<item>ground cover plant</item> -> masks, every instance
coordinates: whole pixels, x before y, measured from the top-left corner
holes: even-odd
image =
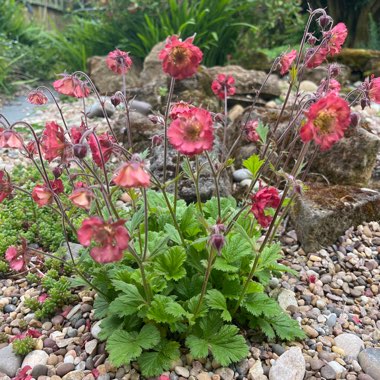
[[[82,99],[84,107],[82,125],[68,126],[56,99],[47,87],[38,87],[28,95],[30,103],[43,105],[51,98],[57,103],[59,119],[48,122],[40,135],[26,122],[8,123],[5,117],[1,118],[0,147],[19,150],[28,157],[38,170],[40,177],[31,190],[17,185],[6,171],[0,171],[0,201],[14,196],[13,203],[18,201],[18,191],[29,195],[40,209],[46,209],[59,216],[72,270],[77,276],[75,283],[92,287],[98,293],[94,304],[96,317],[102,319],[100,337],[105,340],[111,362],[117,366],[136,360],[143,375],[148,377],[162,374],[180,355],[180,350],[187,350],[195,359],[211,356],[224,367],[247,356],[246,334],[263,334],[269,339],[293,340],[304,336],[297,322],[289,317],[266,291],[266,286],[272,277],[291,270],[281,264],[281,247],[276,241],[276,232],[296,197],[302,196],[304,180],[313,158],[321,151],[329,149],[344,136],[346,130],[358,125],[358,117],[349,107],[358,102],[364,107],[380,100],[380,78],[369,77],[360,87],[343,98],[336,78],[340,68],[331,65],[317,92],[310,95],[299,94],[299,83],[305,68],[314,68],[339,52],[347,36],[347,29],[343,23],[335,24],[322,8],[311,12],[299,49],[286,52],[276,59],[268,76],[275,70],[289,78],[289,89],[277,121],[272,129],[249,117],[265,81],[258,91],[247,118],[242,124],[238,139],[247,139],[258,146],[259,152],[243,162],[252,176],[252,184],[241,201],[220,195],[220,179],[233,163],[232,155],[238,140],[226,147],[228,128],[227,99],[235,93],[235,82],[232,76],[219,73],[212,84],[212,91],[224,103],[224,110],[217,114],[185,102],[172,102],[175,82],[194,76],[204,56],[192,36],[183,40],[172,34],[159,54],[163,71],[171,77],[165,114],[153,114],[151,119],[162,127],[162,133],[153,138],[152,149],[162,148],[164,165],[162,177],[150,170],[147,160],[151,151],[138,152],[134,150],[133,133],[128,122],[130,101],[124,88],[111,97],[111,102],[126,111],[127,144],[119,144],[96,87],[84,72],[64,74],[52,84],[58,93]],[[42,257],[51,255],[33,247],[23,237],[6,249],[5,257],[13,271],[23,271],[36,268]],[[100,132],[94,129],[86,116],[86,99],[92,92],[99,99],[109,130]],[[115,75],[127,76],[133,62],[126,52],[117,49],[109,53],[106,62]],[[199,190],[200,178],[206,167],[211,171],[216,195],[209,200],[202,200]],[[192,180],[197,201],[188,205],[178,197],[178,188],[182,180]],[[285,108],[291,106],[292,116],[281,137],[275,134]],[[177,154],[175,176],[170,176],[166,166],[170,150]],[[69,243],[73,235],[85,249],[76,259]],[[313,19],[319,24],[321,37],[318,41],[309,29]],[[128,207],[118,207],[117,200],[122,196],[127,199]],[[45,279],[44,286],[49,291],[51,283]],[[57,277],[53,268],[48,277]],[[68,264],[64,258],[56,257],[63,264]],[[294,100],[288,104],[292,91]],[[306,162],[308,152],[312,158]],[[111,158],[117,158],[117,166]]]

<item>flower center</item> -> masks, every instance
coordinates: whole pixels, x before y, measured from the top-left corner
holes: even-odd
[[[184,47],[178,46],[177,46],[173,48],[170,54],[170,56],[173,61],[175,65],[181,65],[185,62],[187,61],[188,57],[187,51]]]
[[[325,111],[320,111],[322,112],[319,112],[317,117],[314,121],[314,125],[318,128],[319,132],[321,135],[325,135],[331,133],[333,128],[335,119],[334,115],[330,113]]]
[[[199,122],[195,121],[194,122],[190,122],[186,123],[184,128],[185,136],[186,136],[188,140],[195,141],[198,139],[201,131],[201,125]]]

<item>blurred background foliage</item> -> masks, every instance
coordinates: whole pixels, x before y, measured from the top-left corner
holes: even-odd
[[[252,68],[256,52],[263,52],[270,57],[294,45],[302,35],[307,13],[307,2],[302,0],[142,0],[138,1],[120,0],[0,0],[0,92],[10,91],[14,84],[52,79],[54,75],[66,71],[82,70],[86,71],[88,58],[94,55],[105,55],[116,47],[129,51],[136,60],[141,62],[155,44],[165,39],[168,35],[179,34],[184,38],[196,34],[196,43],[204,52],[203,64],[208,66],[221,65],[231,62]],[[318,0],[308,2],[314,7],[321,6],[330,8],[337,20],[353,23],[363,18],[361,9],[366,12],[367,22],[360,34],[360,39],[350,39],[351,45],[378,49],[380,42],[378,26],[380,1],[372,0]],[[37,4],[49,3],[60,4],[62,9],[51,9]],[[335,3],[343,3],[341,7]],[[355,30],[361,29],[355,25]]]

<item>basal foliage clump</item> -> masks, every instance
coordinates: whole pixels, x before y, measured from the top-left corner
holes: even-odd
[[[296,197],[302,197],[303,183],[311,164],[305,159],[330,148],[343,137],[346,130],[357,125],[359,116],[351,112],[350,105],[360,101],[362,108],[380,100],[380,78],[369,78],[357,89],[344,98],[340,96],[340,85],[335,79],[340,69],[334,64],[328,68],[326,77],[314,94],[301,94],[298,86],[306,68],[312,69],[340,51],[347,35],[347,28],[341,23],[335,25],[323,9],[312,11],[298,51],[293,50],[278,57],[242,123],[239,136],[231,146],[227,146],[228,121],[227,114],[228,97],[235,95],[235,80],[231,75],[219,74],[210,88],[224,104],[224,113],[215,113],[183,101],[172,103],[175,82],[196,75],[204,54],[194,43],[194,36],[183,40],[174,35],[169,37],[159,55],[163,71],[169,76],[168,101],[164,114],[157,113],[150,117],[163,131],[153,138],[151,150],[136,152],[129,118],[130,102],[125,87],[110,98],[111,102],[126,112],[126,144],[119,143],[96,88],[85,73],[62,74],[52,85],[59,93],[83,100],[84,107],[82,125],[68,126],[58,102],[49,88],[40,86],[27,96],[31,104],[42,105],[52,98],[57,106],[61,120],[47,122],[42,134],[26,122],[9,124],[4,116],[0,121],[0,147],[20,150],[37,168],[40,177],[30,186],[18,186],[7,171],[0,171],[0,201],[8,200],[19,192],[30,197],[38,208],[59,215],[61,236],[67,243],[67,256],[53,256],[32,246],[25,236],[18,236],[17,242],[7,248],[4,256],[13,270],[39,272],[46,295],[25,302],[43,318],[70,298],[67,279],[58,277],[68,264],[77,276],[71,283],[92,287],[97,293],[94,305],[96,318],[101,319],[100,339],[105,339],[111,362],[117,366],[137,361],[143,375],[151,377],[168,370],[184,349],[199,360],[210,355],[224,367],[248,355],[248,346],[243,331],[265,335],[267,339],[293,340],[304,336],[297,322],[291,318],[266,291],[270,279],[285,272],[296,274],[281,263],[281,247],[276,241],[276,232]],[[239,203],[234,198],[221,196],[220,179],[233,163],[232,152],[242,137],[256,145],[258,153],[242,162],[253,180]],[[277,120],[271,129],[253,117],[252,112],[261,90],[272,72],[278,69],[281,75],[289,75],[289,88]],[[99,133],[86,116],[86,99],[93,91],[103,110],[108,129]],[[127,53],[117,49],[109,53],[105,63],[117,75],[127,76],[133,62]],[[200,182],[206,168],[210,172],[214,196],[206,201],[201,197]],[[161,149],[163,160],[162,174],[153,173],[146,161],[154,149]],[[292,117],[283,133],[277,138],[276,131],[293,91]],[[185,180],[193,184],[195,202],[187,203],[178,196],[180,183]],[[319,42],[309,30],[312,20],[318,17],[321,37]],[[174,176],[168,169],[169,147],[177,155]],[[74,237],[84,247],[76,258],[69,242]],[[44,265],[49,269],[45,275],[40,270]],[[51,265],[52,258],[58,260],[60,265]]]

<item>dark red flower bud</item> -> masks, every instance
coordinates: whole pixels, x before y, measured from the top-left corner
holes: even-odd
[[[367,105],[368,107],[369,103],[367,99],[366,98],[362,98],[360,102],[361,108],[364,109]]]
[[[307,42],[312,46],[314,46],[317,40],[316,37],[310,34],[309,34]]]
[[[350,122],[350,126],[355,127],[359,124],[360,118],[359,114],[357,113],[351,113],[350,120],[351,120]]]
[[[333,21],[331,17],[327,15],[322,15],[318,20],[318,22],[322,29],[324,29]]]
[[[87,147],[85,144],[75,144],[73,148],[74,156],[80,159],[82,159],[86,156],[88,148]]]
[[[218,254],[220,255],[222,249],[225,244],[225,239],[224,235],[220,234],[212,234],[209,240],[210,245],[217,250]]]
[[[116,107],[117,106],[121,103],[121,100],[119,96],[115,95],[113,95],[110,99],[111,103]]]
[[[63,172],[63,168],[61,167],[55,167],[53,170],[53,174],[56,179],[57,179],[61,176]]]
[[[163,141],[163,137],[158,135],[154,135],[152,138],[152,146],[159,146],[161,145]]]
[[[335,77],[336,77],[340,74],[340,70],[341,71],[339,66],[335,64],[334,64],[330,66],[330,76],[334,78]]]

